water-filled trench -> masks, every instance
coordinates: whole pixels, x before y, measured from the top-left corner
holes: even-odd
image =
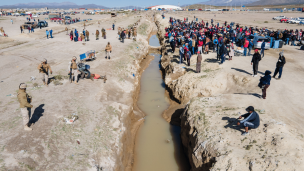
[[[138,103],[138,106],[146,115],[144,123],[139,130],[136,142],[135,153],[136,159],[135,157],[134,170],[137,171],[189,171],[190,169],[187,158],[183,151],[180,136],[180,127],[172,125],[167,122],[163,119],[162,114],[169,106],[170,99],[165,94],[165,87],[160,70],[160,63],[161,55],[156,53],[151,53],[154,57],[148,67],[143,73],[141,77],[141,86]],[[148,43],[152,46],[160,46],[159,41],[156,35],[152,35]]]

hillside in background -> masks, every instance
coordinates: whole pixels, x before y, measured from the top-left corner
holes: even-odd
[[[239,6],[249,4],[257,1],[259,0],[209,0],[209,1],[197,3],[200,4],[212,5],[217,6]]]
[[[64,2],[60,3],[20,3],[12,5],[6,5],[0,6],[0,8],[43,8],[47,7],[51,9],[59,8],[61,9],[78,8],[96,8],[107,9],[107,7],[99,5],[93,4],[77,5],[76,3],[68,2]]]
[[[304,4],[304,0],[261,0],[248,4],[248,6],[256,6],[271,5],[289,5],[300,4]]]

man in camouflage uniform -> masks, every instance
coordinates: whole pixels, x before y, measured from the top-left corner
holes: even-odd
[[[90,31],[86,30],[85,34],[86,38],[86,41],[89,41],[89,32]]]
[[[96,30],[96,40],[100,39],[99,38],[99,30]]]
[[[101,32],[102,30],[102,36],[105,40],[106,38],[106,32],[104,28],[102,28]]]
[[[74,76],[75,84],[79,84],[77,83],[78,75],[78,69],[79,71],[78,65],[76,61],[77,58],[74,56],[73,59],[69,62],[69,66],[70,80],[72,84],[73,78]]]
[[[48,86],[49,70],[50,70],[51,75],[52,73],[52,71],[50,66],[49,65],[48,63],[47,65],[47,61],[45,58],[42,62],[42,63],[39,64],[37,68],[38,69],[42,80],[44,84],[44,85]]]
[[[30,131],[33,129],[29,127],[30,125],[29,121],[31,116],[30,115],[28,108],[30,108],[34,107],[30,104],[33,98],[26,93],[26,89],[27,85],[25,83],[21,83],[19,87],[18,93],[17,97],[20,104],[21,113],[23,118],[23,120],[24,130],[29,131]]]

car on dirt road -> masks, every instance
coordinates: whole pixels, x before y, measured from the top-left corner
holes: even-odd
[[[279,20],[287,17],[283,16],[276,16],[278,17],[274,17],[273,20]]]
[[[48,23],[46,21],[42,20],[40,21],[39,21],[37,25],[38,25],[39,28],[40,26],[43,27],[48,27]]]
[[[34,28],[38,28],[38,27],[37,23],[38,24],[35,20],[35,22],[26,22],[23,24],[28,26],[26,27],[31,26]]]
[[[268,38],[266,38],[262,36],[254,36],[253,40],[254,48],[256,48],[260,49],[263,42],[264,40],[265,42],[265,49],[270,49],[270,39]]]
[[[58,17],[55,17],[50,19],[52,21],[57,21],[62,20],[62,19]]]
[[[292,20],[289,21],[290,24],[299,24],[303,19],[304,21],[304,18],[300,17],[296,18]]]
[[[291,20],[294,18],[284,18],[279,21],[282,23],[288,23],[290,19]]]

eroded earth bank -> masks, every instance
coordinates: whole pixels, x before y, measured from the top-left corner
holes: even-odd
[[[250,63],[252,57],[236,57],[231,61],[225,62],[222,66],[217,62],[215,53],[204,54],[200,73],[195,73],[196,63],[196,55],[191,56],[191,65],[179,64],[179,53],[178,48],[172,54],[170,45],[167,40],[160,37],[163,43],[161,65],[167,90],[173,102],[170,108],[163,116],[170,123],[181,125],[181,137],[183,146],[191,165],[191,171],[218,170],[248,170],[252,171],[271,170],[304,170],[303,157],[304,157],[303,148],[303,134],[301,121],[303,121],[301,114],[302,106],[297,100],[303,100],[302,94],[299,81],[291,78],[295,72],[294,68],[303,69],[303,61],[300,57],[301,53],[294,48],[286,47],[285,52],[289,64],[284,81],[273,80],[271,87],[268,91],[268,98],[265,100],[258,98],[262,91],[257,87],[259,79],[251,76],[252,69]],[[241,136],[243,129],[237,125],[237,118],[242,114],[246,114],[245,109],[249,106],[254,106],[261,119],[260,128],[251,130],[249,136]],[[172,16],[183,20],[184,16],[173,13],[166,14],[166,20],[157,15],[157,24],[159,31],[159,35],[164,36],[165,28],[169,26],[168,18]],[[279,51],[269,50],[259,70],[263,72],[268,69],[267,65],[276,64]],[[298,73],[292,77],[294,78],[298,76],[302,77]],[[290,86],[292,81],[294,86]],[[295,91],[301,95],[296,95]]]

